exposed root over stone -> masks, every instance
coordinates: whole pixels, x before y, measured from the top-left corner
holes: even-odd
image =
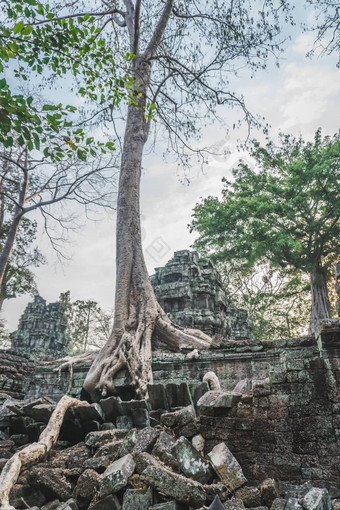
[[[88,403],[83,401],[66,396],[64,396],[59,402],[54,410],[46,427],[39,437],[39,441],[29,445],[13,455],[6,463],[0,475],[0,510],[16,510],[9,504],[9,495],[19,476],[22,469],[29,467],[44,459],[48,453],[57,441],[66,410],[71,407],[88,405]]]
[[[217,376],[213,371],[210,371],[206,373],[203,378],[203,382],[207,382],[209,386],[210,390],[221,390],[221,387],[220,382]]]
[[[117,329],[113,331],[111,338],[100,352],[88,373],[83,387],[91,396],[94,401],[114,393],[114,377],[119,371],[126,369],[131,376],[132,384],[135,388],[137,398],[143,398],[147,396],[147,385],[153,382],[152,371],[152,350],[163,349],[177,352],[184,348],[203,349],[209,349],[212,341],[210,337],[197,330],[185,329],[176,327],[168,318],[156,301],[153,306],[145,307],[136,319],[126,324],[123,330]]]

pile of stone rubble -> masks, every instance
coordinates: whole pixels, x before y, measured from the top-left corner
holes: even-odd
[[[118,397],[110,397],[97,404],[69,409],[65,417],[58,442],[45,461],[22,472],[11,494],[11,504],[17,509],[46,510],[151,510],[179,510],[209,507],[213,510],[243,510],[247,508],[262,510],[331,510],[340,510],[340,500],[331,500],[326,489],[313,487],[308,481],[302,485],[294,485],[267,479],[256,485],[247,481],[240,465],[224,442],[219,442],[208,452],[205,446],[205,441],[200,432],[200,408],[223,396],[223,392],[210,391],[206,383],[191,385],[183,384],[153,385],[149,387],[149,400],[123,401]],[[0,395],[0,471],[14,452],[37,440],[57,404],[50,399],[44,398],[32,401],[16,401]]]

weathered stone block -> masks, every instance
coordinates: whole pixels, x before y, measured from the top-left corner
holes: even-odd
[[[121,457],[126,455],[132,451],[137,442],[137,429],[133,429],[129,431],[129,432],[125,437],[122,442],[121,446],[118,453],[118,457]]]
[[[78,479],[73,495],[80,509],[81,508],[88,508],[89,505],[95,494],[98,487],[100,475],[96,471],[88,469],[82,473]]]
[[[124,494],[122,508],[122,510],[148,510],[152,503],[152,492],[150,489],[146,490],[136,489],[128,489]]]
[[[107,440],[116,441],[122,439],[126,436],[129,431],[125,429],[114,429],[112,430],[108,430],[96,431],[88,433],[85,439],[85,444],[90,447],[97,448],[103,445],[103,443],[109,441]]]
[[[230,409],[236,405],[242,398],[242,394],[240,394],[229,392],[217,391],[209,391],[202,396],[197,403],[200,414],[214,416],[218,411],[219,415],[223,409],[227,412]]]
[[[90,504],[89,509],[90,510],[121,510],[121,506],[117,497],[111,494],[111,495],[99,500],[95,500]]]
[[[185,475],[202,483],[208,483],[212,479],[211,468],[203,459],[200,454],[185,437],[182,437],[176,441],[171,450],[178,462],[181,470]]]
[[[56,510],[78,510],[78,507],[76,501],[72,498],[69,499],[69,500],[62,504],[57,507]]]
[[[309,510],[331,510],[332,504],[327,490],[313,487],[304,497],[302,501],[302,505],[304,509]]]
[[[286,502],[286,500],[280,498],[276,498],[273,502],[271,507],[270,510],[285,510]]]
[[[259,489],[255,487],[248,486],[244,486],[244,487],[239,488],[235,493],[236,498],[242,500],[246,508],[260,507],[261,505],[261,494]]]
[[[76,418],[83,422],[92,421],[96,421],[101,423],[105,421],[105,414],[101,406],[97,403],[94,403],[88,406],[78,406],[73,408],[74,414]]]
[[[152,409],[155,410],[162,409],[167,410],[171,410],[168,402],[165,388],[163,384],[149,384],[148,387],[149,402]]]
[[[261,500],[262,504],[270,508],[274,500],[280,497],[278,487],[274,479],[269,478],[265,480],[261,484],[260,488],[261,496]]]
[[[195,420],[195,412],[193,406],[188,406],[186,407],[170,413],[166,413],[162,414],[160,420],[162,424],[168,427],[182,427]]]
[[[218,495],[215,495],[214,499],[210,505],[209,508],[209,510],[225,510],[225,508],[220,499]]]
[[[189,479],[179,474],[174,473],[160,465],[150,465],[141,474],[141,480],[147,484],[168,496],[180,502],[186,503],[195,508],[199,508],[205,503],[205,492],[203,486],[197,482]]]
[[[133,425],[133,421],[131,416],[123,415],[121,416],[117,416],[116,420],[115,421],[117,430],[118,429],[124,429],[128,430],[132,429]]]
[[[136,441],[133,447],[133,451],[147,452],[150,453],[156,441],[160,434],[160,430],[150,427],[146,427],[136,433]]]
[[[233,491],[245,484],[247,480],[244,475],[242,469],[240,465],[228,448],[225,443],[221,443],[216,445],[213,449],[208,455],[212,466],[221,480]]]
[[[105,414],[106,420],[114,422],[117,416],[124,414],[122,410],[121,400],[120,397],[116,397],[112,396],[105,399],[101,399],[99,403]]]
[[[152,450],[152,454],[156,456],[163,462],[174,470],[179,472],[179,465],[177,459],[173,456],[172,452],[172,448],[175,442],[172,436],[163,431],[162,430]]]
[[[36,487],[49,499],[58,499],[62,501],[66,501],[72,497],[72,487],[70,482],[65,477],[62,470],[57,468],[55,469],[50,469],[39,465],[32,468],[29,472],[27,478],[29,483]]]
[[[298,499],[294,498],[289,498],[286,503],[285,510],[302,510],[302,506],[300,504]]]
[[[102,498],[110,494],[114,494],[127,485],[129,477],[133,474],[135,467],[135,463],[131,455],[129,454],[116,461],[111,464],[101,476],[99,483],[99,493],[101,498]]]
[[[238,499],[234,498],[236,499],[229,500],[224,503],[225,510],[245,510],[245,507],[242,500]]]
[[[184,382],[179,384],[173,383],[166,384],[165,388],[168,402],[170,409],[181,407],[186,407],[192,405],[192,402],[190,393],[189,388],[187,383]]]

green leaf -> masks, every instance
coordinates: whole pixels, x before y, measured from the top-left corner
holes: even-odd
[[[33,31],[33,27],[29,25],[28,25],[21,31],[21,35],[25,35],[24,36],[28,35]]]
[[[20,33],[23,29],[24,27],[24,22],[22,21],[18,21],[20,22],[16,23],[13,29],[13,32],[16,34]]]

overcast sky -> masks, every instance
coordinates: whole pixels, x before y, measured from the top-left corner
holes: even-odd
[[[332,135],[339,129],[340,105],[339,71],[336,67],[336,55],[307,59],[304,54],[311,48],[312,34],[296,34],[289,44],[279,69],[273,64],[265,71],[258,72],[254,79],[240,75],[235,83],[238,91],[244,94],[249,109],[254,113],[264,115],[270,126],[270,136],[275,138],[279,130],[312,139],[317,128],[321,127],[324,135]],[[231,150],[231,155],[225,159],[220,156],[213,157],[204,172],[198,167],[193,166],[188,176],[189,183],[174,163],[162,159],[163,146],[157,146],[157,152],[146,156],[143,163],[142,192],[142,224],[144,249],[148,268],[151,275],[155,267],[164,265],[175,251],[190,248],[195,238],[188,230],[192,209],[199,200],[209,195],[218,195],[221,190],[221,177],[230,175],[230,171],[241,156],[236,150],[237,140],[243,132],[228,132],[216,123],[208,129],[203,138],[202,145],[215,144],[220,151],[224,148]],[[70,290],[72,299],[94,299],[107,311],[113,308],[115,269],[115,214],[103,215],[101,221],[87,221],[83,227],[72,234],[67,250],[72,259],[61,265],[42,234],[37,242],[49,263],[35,270],[40,295],[49,302],[57,301],[60,293]],[[25,306],[33,298],[26,296],[6,301],[3,314],[11,331],[16,329],[19,318]],[[227,125],[232,125],[236,115],[227,109],[221,112]],[[261,132],[252,134],[261,139]]]

